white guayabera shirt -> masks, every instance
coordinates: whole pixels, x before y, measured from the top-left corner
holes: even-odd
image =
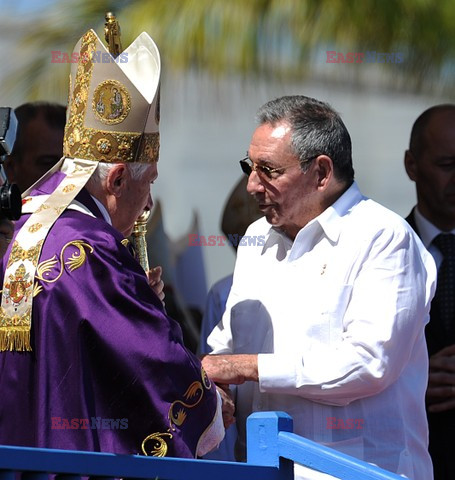
[[[428,371],[428,360],[424,332],[435,287],[436,269],[433,259],[409,226],[401,217],[362,195],[355,182],[335,203],[301,230],[293,242],[263,218],[252,224],[245,234],[250,237],[265,235],[265,245],[239,246],[233,284],[223,319],[208,338],[214,353],[259,353],[259,383],[249,382],[239,387],[237,393],[237,422],[240,444],[244,449],[246,417],[253,411],[284,410],[293,417],[295,433],[391,471],[408,476],[414,480],[432,479],[432,465],[427,449],[428,433],[424,402]]]

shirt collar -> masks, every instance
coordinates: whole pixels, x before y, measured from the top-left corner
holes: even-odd
[[[331,242],[336,243],[338,240],[342,229],[341,221],[342,217],[346,215],[352,207],[365,198],[361,193],[356,183],[354,181],[351,186],[329,207],[317,217],[312,220],[298,232],[294,241],[290,239],[280,230],[274,227],[270,227],[265,244],[262,252],[276,244],[280,245],[286,251],[291,250],[288,259],[291,261],[299,257],[308,249],[324,234]]]
[[[443,233],[450,233],[455,234],[455,229],[449,232],[443,232],[439,229],[422,215],[417,206],[414,210],[414,218],[416,226],[423,244],[428,249],[431,245],[434,239],[438,234]]]
[[[349,213],[353,206],[357,204],[365,198],[361,193],[355,181],[331,206],[330,206],[312,221],[318,223],[330,241],[334,243],[338,241],[342,227],[341,222],[342,217]]]
[[[93,199],[100,211],[103,217],[108,224],[109,222],[109,225],[112,225],[112,222],[109,214],[107,210],[103,204],[96,198],[92,195],[90,193],[91,198]]]

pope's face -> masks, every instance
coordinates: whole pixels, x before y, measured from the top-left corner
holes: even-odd
[[[447,231],[455,228],[455,110],[437,112],[433,114],[425,130],[424,145],[422,153],[414,155],[410,152],[406,152],[405,163],[407,172],[409,176],[416,184],[419,209],[425,218],[426,218],[442,230]]]
[[[151,194],[151,186],[158,176],[157,167],[157,163],[152,163],[146,171],[137,179],[132,178],[128,171],[124,191],[117,201],[115,216],[111,214],[114,227],[118,229],[126,237],[131,234],[134,224],[138,217],[143,213],[145,209],[151,209],[153,205]]]
[[[248,153],[250,159],[255,165],[284,170],[271,174],[270,178],[257,170],[250,174],[247,187],[248,192],[254,196],[260,209],[270,224],[283,230],[290,238],[294,238],[300,229],[319,214],[317,198],[317,183],[312,163],[307,172],[302,171],[298,158],[291,150],[291,130],[287,122],[280,122],[274,125],[264,124],[258,127],[253,134]]]

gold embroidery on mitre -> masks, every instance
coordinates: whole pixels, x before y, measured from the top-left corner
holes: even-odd
[[[97,150],[102,154],[107,154],[111,151],[112,147],[112,146],[108,139],[104,138],[101,138],[97,141],[96,146]]]
[[[122,123],[131,111],[131,97],[125,86],[116,80],[109,79],[100,83],[95,89],[94,91],[92,103],[92,108],[96,118],[104,124],[110,125]]]
[[[141,152],[138,160],[136,161],[143,163],[151,163],[158,160],[153,160],[158,158],[159,154],[160,140],[158,133],[154,133],[150,134],[145,134],[143,135]]]
[[[69,110],[70,114],[65,129],[63,148],[64,156],[111,163],[126,162],[133,162],[150,163],[157,162],[159,157],[159,132],[147,133],[123,131],[109,131],[85,127],[84,122],[93,67],[93,53],[96,49],[96,35],[90,30],[82,38],[79,59],[73,91],[70,97]],[[120,95],[122,99],[120,103],[119,96],[113,105],[122,105],[118,109],[114,106],[114,112],[109,104],[106,108],[107,93],[112,94],[100,88],[106,81],[98,85],[92,103],[95,116],[104,123],[108,120],[117,120],[122,117],[119,111],[128,112],[131,107],[130,95],[126,89],[121,83],[114,80],[107,80],[112,88],[118,86]],[[110,143],[110,151],[101,152],[98,148],[99,145],[106,145]],[[108,118],[110,114],[117,118]],[[102,138],[104,142],[98,143]],[[102,118],[100,112],[104,112]],[[99,112],[96,110],[97,103]],[[159,106],[157,110],[159,115]],[[120,89],[120,85],[124,90]]]

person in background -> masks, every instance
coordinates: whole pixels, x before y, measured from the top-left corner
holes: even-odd
[[[203,365],[212,380],[221,384],[237,384],[236,423],[239,432],[236,453],[238,460],[245,460],[245,420],[252,411],[281,410],[293,417],[294,431],[299,435],[413,480],[432,479],[432,467],[427,448],[428,433],[425,412],[425,395],[428,365],[424,332],[435,287],[436,271],[434,261],[415,233],[403,218],[362,195],[354,179],[350,135],[339,115],[327,103],[296,94],[267,102],[258,112],[258,125],[253,134],[246,158],[239,162],[248,179],[247,190],[256,200],[264,216],[249,227],[245,235],[264,239],[260,244],[239,246],[233,281],[224,316],[207,340],[214,351],[203,358]],[[328,478],[321,473],[295,465],[296,478]]]
[[[15,112],[18,122],[18,126],[15,144],[12,153],[5,159],[5,170],[10,183],[16,183],[22,194],[63,157],[63,140],[66,117],[66,108],[58,103],[40,102],[25,103],[16,108]]]
[[[455,427],[455,104],[435,105],[423,112],[416,120],[411,131],[409,148],[405,153],[404,163],[407,174],[415,184],[417,196],[417,204],[406,219],[418,234],[429,251],[434,257],[438,270],[438,279],[436,293],[431,305],[430,321],[425,330],[430,360],[429,381],[426,397],[429,428],[429,450],[433,463],[435,480],[453,480],[455,476],[455,460],[453,442]]]
[[[241,238],[250,224],[262,216],[253,197],[246,192],[247,178],[242,176],[230,194],[223,210],[221,225],[221,229],[225,237],[226,245],[230,245],[236,251]],[[233,274],[229,274],[216,282],[209,291],[202,321],[198,351],[199,354],[209,353],[211,349],[207,344],[207,338],[213,329],[221,319],[225,309],[226,303],[232,283]]]

